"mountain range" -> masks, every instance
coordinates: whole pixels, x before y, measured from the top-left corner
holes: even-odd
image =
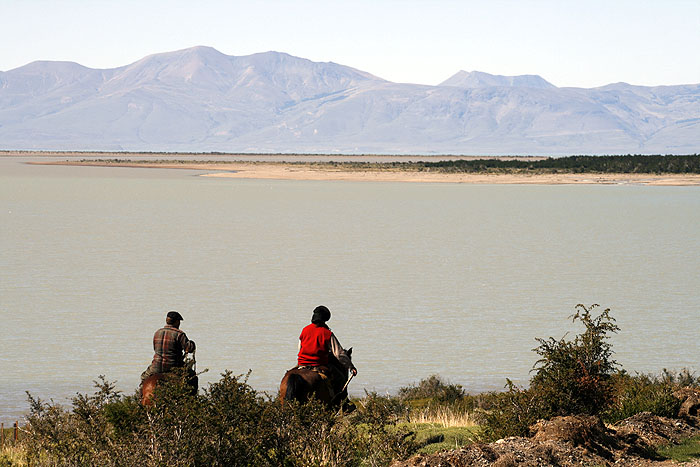
[[[330,62],[320,63],[278,52],[267,52],[244,56],[227,56],[212,48],[202,46],[152,55],[129,65],[111,69],[91,69],[72,62],[38,61],[0,74],[0,149],[91,150],[116,151],[425,154],[523,154],[546,155],[591,154],[700,154],[700,84],[647,87],[620,83],[594,88],[558,88],[537,75],[506,76],[460,71],[437,86],[391,82],[357,69]]]

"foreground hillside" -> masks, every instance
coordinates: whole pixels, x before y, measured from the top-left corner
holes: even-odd
[[[98,382],[96,394],[75,396],[71,410],[32,398],[32,413],[17,442],[12,442],[12,430],[6,430],[6,446],[0,452],[0,465],[103,465],[120,466],[143,465],[296,465],[425,467],[472,466],[558,466],[612,465],[657,467],[675,465],[668,459],[700,461],[700,386],[679,388],[666,403],[677,408],[671,417],[643,411],[613,423],[604,423],[599,416],[583,415],[553,417],[532,424],[527,435],[489,438],[489,422],[483,414],[499,411],[499,400],[508,396],[506,392],[467,396],[459,386],[446,384],[434,376],[402,389],[397,397],[370,395],[354,401],[358,409],[350,414],[332,414],[313,403],[305,406],[285,406],[259,395],[242,380],[227,374],[196,397],[178,385],[161,389],[154,407],[144,410],[133,396],[119,396],[105,380]],[[663,393],[681,381],[663,383],[637,380],[635,401],[639,404],[641,392],[656,391],[656,413]],[[475,427],[474,420],[487,425]]]
[[[548,421],[543,420],[532,426],[532,437],[510,437],[487,444],[479,443],[460,449],[433,454],[423,454],[392,464],[393,467],[504,466],[523,466],[534,467],[557,466],[615,465],[626,466],[665,466],[678,465],[659,454],[658,448],[664,448],[697,438],[700,433],[698,418],[682,419],[661,417],[644,412],[619,422],[614,426],[607,427],[597,417],[585,416],[558,417]],[[700,439],[689,443],[700,456]],[[699,460],[686,465],[700,465]]]
[[[35,62],[0,74],[0,149],[126,150],[133,151],[210,151],[372,153],[535,154],[539,155],[652,153],[683,154],[700,152],[700,84],[648,87],[619,83],[592,89],[559,88],[537,76],[496,76],[485,73],[460,71],[437,86],[390,82],[362,71],[334,63],[318,63],[274,51],[246,56],[228,56],[206,46],[194,48],[152,55],[118,68],[101,70],[87,68],[73,62]]]
[[[31,411],[21,440],[12,446],[15,451],[0,453],[0,463],[7,465],[136,465],[385,466],[499,466],[660,465],[668,459],[700,459],[700,379],[687,370],[676,373],[665,371],[660,375],[629,375],[613,360],[609,335],[619,330],[608,309],[598,313],[597,306],[577,305],[572,321],[583,325],[584,331],[571,339],[536,339],[539,345],[534,351],[541,357],[535,366],[529,388],[520,388],[508,381],[506,392],[471,395],[435,376],[399,390],[397,396],[381,396],[371,393],[347,406],[350,412],[330,411],[313,400],[306,404],[283,403],[248,386],[246,378],[225,372],[220,380],[194,394],[185,377],[188,369],[172,374],[168,382],[156,388],[152,406],[143,407],[136,395],[123,396],[114,390],[114,385],[101,378],[93,395],[76,395],[69,409],[30,397]],[[675,446],[683,442],[685,457],[678,455]],[[455,433],[455,427],[467,429]]]

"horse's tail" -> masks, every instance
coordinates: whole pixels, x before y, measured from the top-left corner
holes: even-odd
[[[296,400],[302,402],[305,400],[306,391],[305,390],[305,381],[299,374],[295,373],[290,373],[287,379],[287,383],[285,395],[285,400]]]

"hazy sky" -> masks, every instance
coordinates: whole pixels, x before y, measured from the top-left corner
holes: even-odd
[[[435,85],[461,70],[507,75],[538,74],[558,86],[592,87],[621,81],[643,85],[700,83],[700,0],[515,0],[511,1],[389,0],[241,0],[0,0],[0,70],[6,71],[36,60],[69,60],[94,68],[111,68],[131,63],[147,55],[201,45],[209,45],[230,56],[275,50],[316,61],[332,61],[366,71],[392,81]]]

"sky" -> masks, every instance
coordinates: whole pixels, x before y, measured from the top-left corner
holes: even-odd
[[[111,68],[130,64],[148,55],[202,45],[211,46],[225,54],[238,56],[273,50],[321,62],[330,61],[360,69],[390,81],[436,85],[461,70],[504,75],[537,74],[557,86],[594,87],[617,82],[651,86],[700,83],[700,0],[402,0],[114,0],[0,0],[0,71],[7,71],[37,60],[67,60],[93,68]]]

